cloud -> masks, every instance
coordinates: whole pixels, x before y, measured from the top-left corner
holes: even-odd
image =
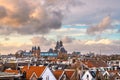
[[[103,0],[98,1],[96,0],[92,1],[86,0],[82,0],[82,2],[86,5],[75,7],[77,8],[72,8],[71,10],[71,14],[68,14],[67,18],[63,21],[67,24],[74,24],[79,23],[88,24],[86,23],[91,24],[91,23],[93,24],[101,20],[101,18],[102,18],[107,15],[111,15],[112,17],[112,19],[120,20],[119,16],[118,18],[120,11],[119,12],[120,7],[119,9],[120,6],[119,3],[120,1],[118,0],[115,1],[111,0],[109,1],[105,0],[107,1]]]
[[[31,45],[29,44],[19,44],[15,42],[15,43],[10,44],[6,43],[2,43],[0,44],[1,48],[1,49],[0,53],[4,55],[7,54],[12,53],[13,54],[17,52],[19,50],[30,50],[31,49]]]
[[[105,30],[110,27],[111,21],[111,20],[110,16],[105,16],[107,17],[104,17],[102,21],[98,24],[95,26],[90,27],[87,29],[87,33],[90,34],[99,34],[103,32]]]
[[[9,41],[11,39],[7,37],[4,38],[5,41]]]
[[[114,44],[112,45],[118,45],[119,47],[120,41],[120,40],[115,40],[111,42]]]
[[[49,46],[53,43],[55,42],[52,40],[47,40],[45,37],[41,36],[43,37],[39,36],[34,36],[36,37],[31,38],[32,44],[38,46],[42,46],[40,45],[44,46],[42,45],[47,46]]]
[[[52,32],[48,35],[55,36],[57,35],[58,37],[57,36],[58,39],[56,40],[59,40],[63,38],[65,36],[69,36],[70,38],[70,36],[74,37],[78,37],[86,35],[86,29],[80,28],[82,29],[74,28],[63,28],[56,30],[52,30]]]
[[[90,42],[90,40],[85,43],[86,45],[99,44],[103,44],[108,45],[106,44],[111,44],[111,40],[107,39],[100,39],[102,40],[94,41],[96,40],[91,40]]]
[[[29,41],[28,39],[28,42],[22,42],[22,43],[18,41],[14,40],[16,41],[12,41],[11,42],[12,38],[10,40],[6,41],[1,41],[0,44],[1,48],[0,53],[3,54],[13,53],[13,54],[17,52],[15,51],[22,50],[27,50],[27,51],[31,50],[32,46],[40,46],[40,47],[42,51],[46,51],[50,49],[48,48],[54,48],[55,46],[55,41],[50,39],[48,39],[42,36],[34,36],[36,37],[32,37]]]
[[[1,6],[0,7],[0,11],[1,15],[0,13],[0,18],[4,18],[7,14],[5,8]]]
[[[120,33],[120,29],[119,28],[118,33]]]
[[[0,18],[0,24],[3,25],[9,25],[11,27],[17,27],[25,23],[29,20],[29,15],[31,10],[28,3],[26,2],[28,1],[24,1],[18,0],[20,1],[12,0],[4,0],[6,1],[0,0],[0,5],[2,8],[0,8],[0,11],[2,9],[2,13],[3,11],[6,15],[5,14],[1,20]]]
[[[62,41],[65,43],[70,43],[75,39],[68,36],[64,36],[61,40]]]
[[[113,40],[103,39],[96,41],[92,40],[94,41],[89,40],[85,41],[80,40],[76,40],[74,39],[71,43],[67,44],[68,43],[64,43],[64,47],[67,48],[65,49],[69,51],[67,52],[79,51],[83,54],[85,54],[91,51],[92,52],[94,52],[96,54],[100,54],[100,50],[101,50],[101,54],[107,54],[105,55],[115,54],[119,54],[120,53],[119,46],[119,45],[115,43],[119,43],[119,41],[113,41],[115,40],[111,41]]]
[[[25,34],[43,34],[47,33],[52,29],[59,29],[61,27],[63,18],[64,17],[66,12],[69,11],[69,8],[74,6],[77,5],[78,5],[79,0],[61,0],[35,0],[37,1],[31,0],[17,0],[19,1],[13,0],[0,0],[0,32],[1,30],[0,34],[8,34],[12,33]]]

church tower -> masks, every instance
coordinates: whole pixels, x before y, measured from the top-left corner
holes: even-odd
[[[63,47],[63,43],[64,42],[60,41],[60,47]]]
[[[35,57],[40,57],[40,54],[41,50],[39,46],[38,47],[34,46],[36,47],[32,47],[32,55]]]
[[[36,52],[36,46],[34,47],[32,47],[32,55],[35,56]]]
[[[41,50],[39,46],[38,47],[36,50],[36,57],[40,57],[40,54]]]

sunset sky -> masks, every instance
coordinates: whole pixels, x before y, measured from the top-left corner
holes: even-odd
[[[3,54],[14,53],[19,50],[30,50],[32,46],[40,46],[42,52],[43,51],[48,51],[50,47],[54,49],[56,42],[57,41],[62,40],[64,45],[64,46],[68,52],[79,51],[84,54],[85,54],[89,52],[93,52],[96,54],[100,54],[100,50],[102,55],[103,54],[119,54],[120,52],[120,0],[0,0],[0,53]]]

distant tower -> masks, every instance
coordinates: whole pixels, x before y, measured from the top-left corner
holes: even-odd
[[[40,54],[41,50],[39,46],[38,47],[36,50],[36,57],[40,57]]]
[[[63,42],[61,40],[60,42],[60,47],[62,47],[63,46]]]
[[[55,51],[58,52],[60,48],[60,44],[58,40],[55,47]]]
[[[34,46],[36,47],[32,47],[32,55],[35,57],[40,57],[40,54],[41,50],[39,46],[38,47]]]
[[[67,53],[66,49],[64,48],[63,43],[62,41],[57,41],[54,52],[61,53]]]
[[[32,55],[35,56],[36,52],[36,46],[34,47],[32,47]]]

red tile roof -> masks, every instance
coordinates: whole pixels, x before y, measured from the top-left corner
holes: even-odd
[[[118,70],[111,70],[107,72],[110,73],[115,73],[115,74],[119,72]]]
[[[98,67],[108,67],[107,63],[106,63],[103,61],[90,60],[86,60],[88,61],[83,61],[81,62],[89,67],[87,68]]]
[[[75,70],[65,70],[66,75],[70,78],[72,78],[73,74],[74,76]]]
[[[94,67],[93,63],[89,61],[82,61],[82,63],[86,65],[90,68]]]
[[[12,73],[18,74],[18,70],[7,70],[7,69],[3,72]]]
[[[53,73],[57,80],[58,80],[63,73],[65,71],[61,70],[57,70],[53,72]]]
[[[26,74],[26,78],[29,79],[34,72],[36,73],[37,77],[38,77],[42,74],[46,67],[44,66],[39,66],[41,67],[37,66],[33,66],[27,67],[29,66],[25,66],[22,68],[22,72],[24,72],[25,70]]]

